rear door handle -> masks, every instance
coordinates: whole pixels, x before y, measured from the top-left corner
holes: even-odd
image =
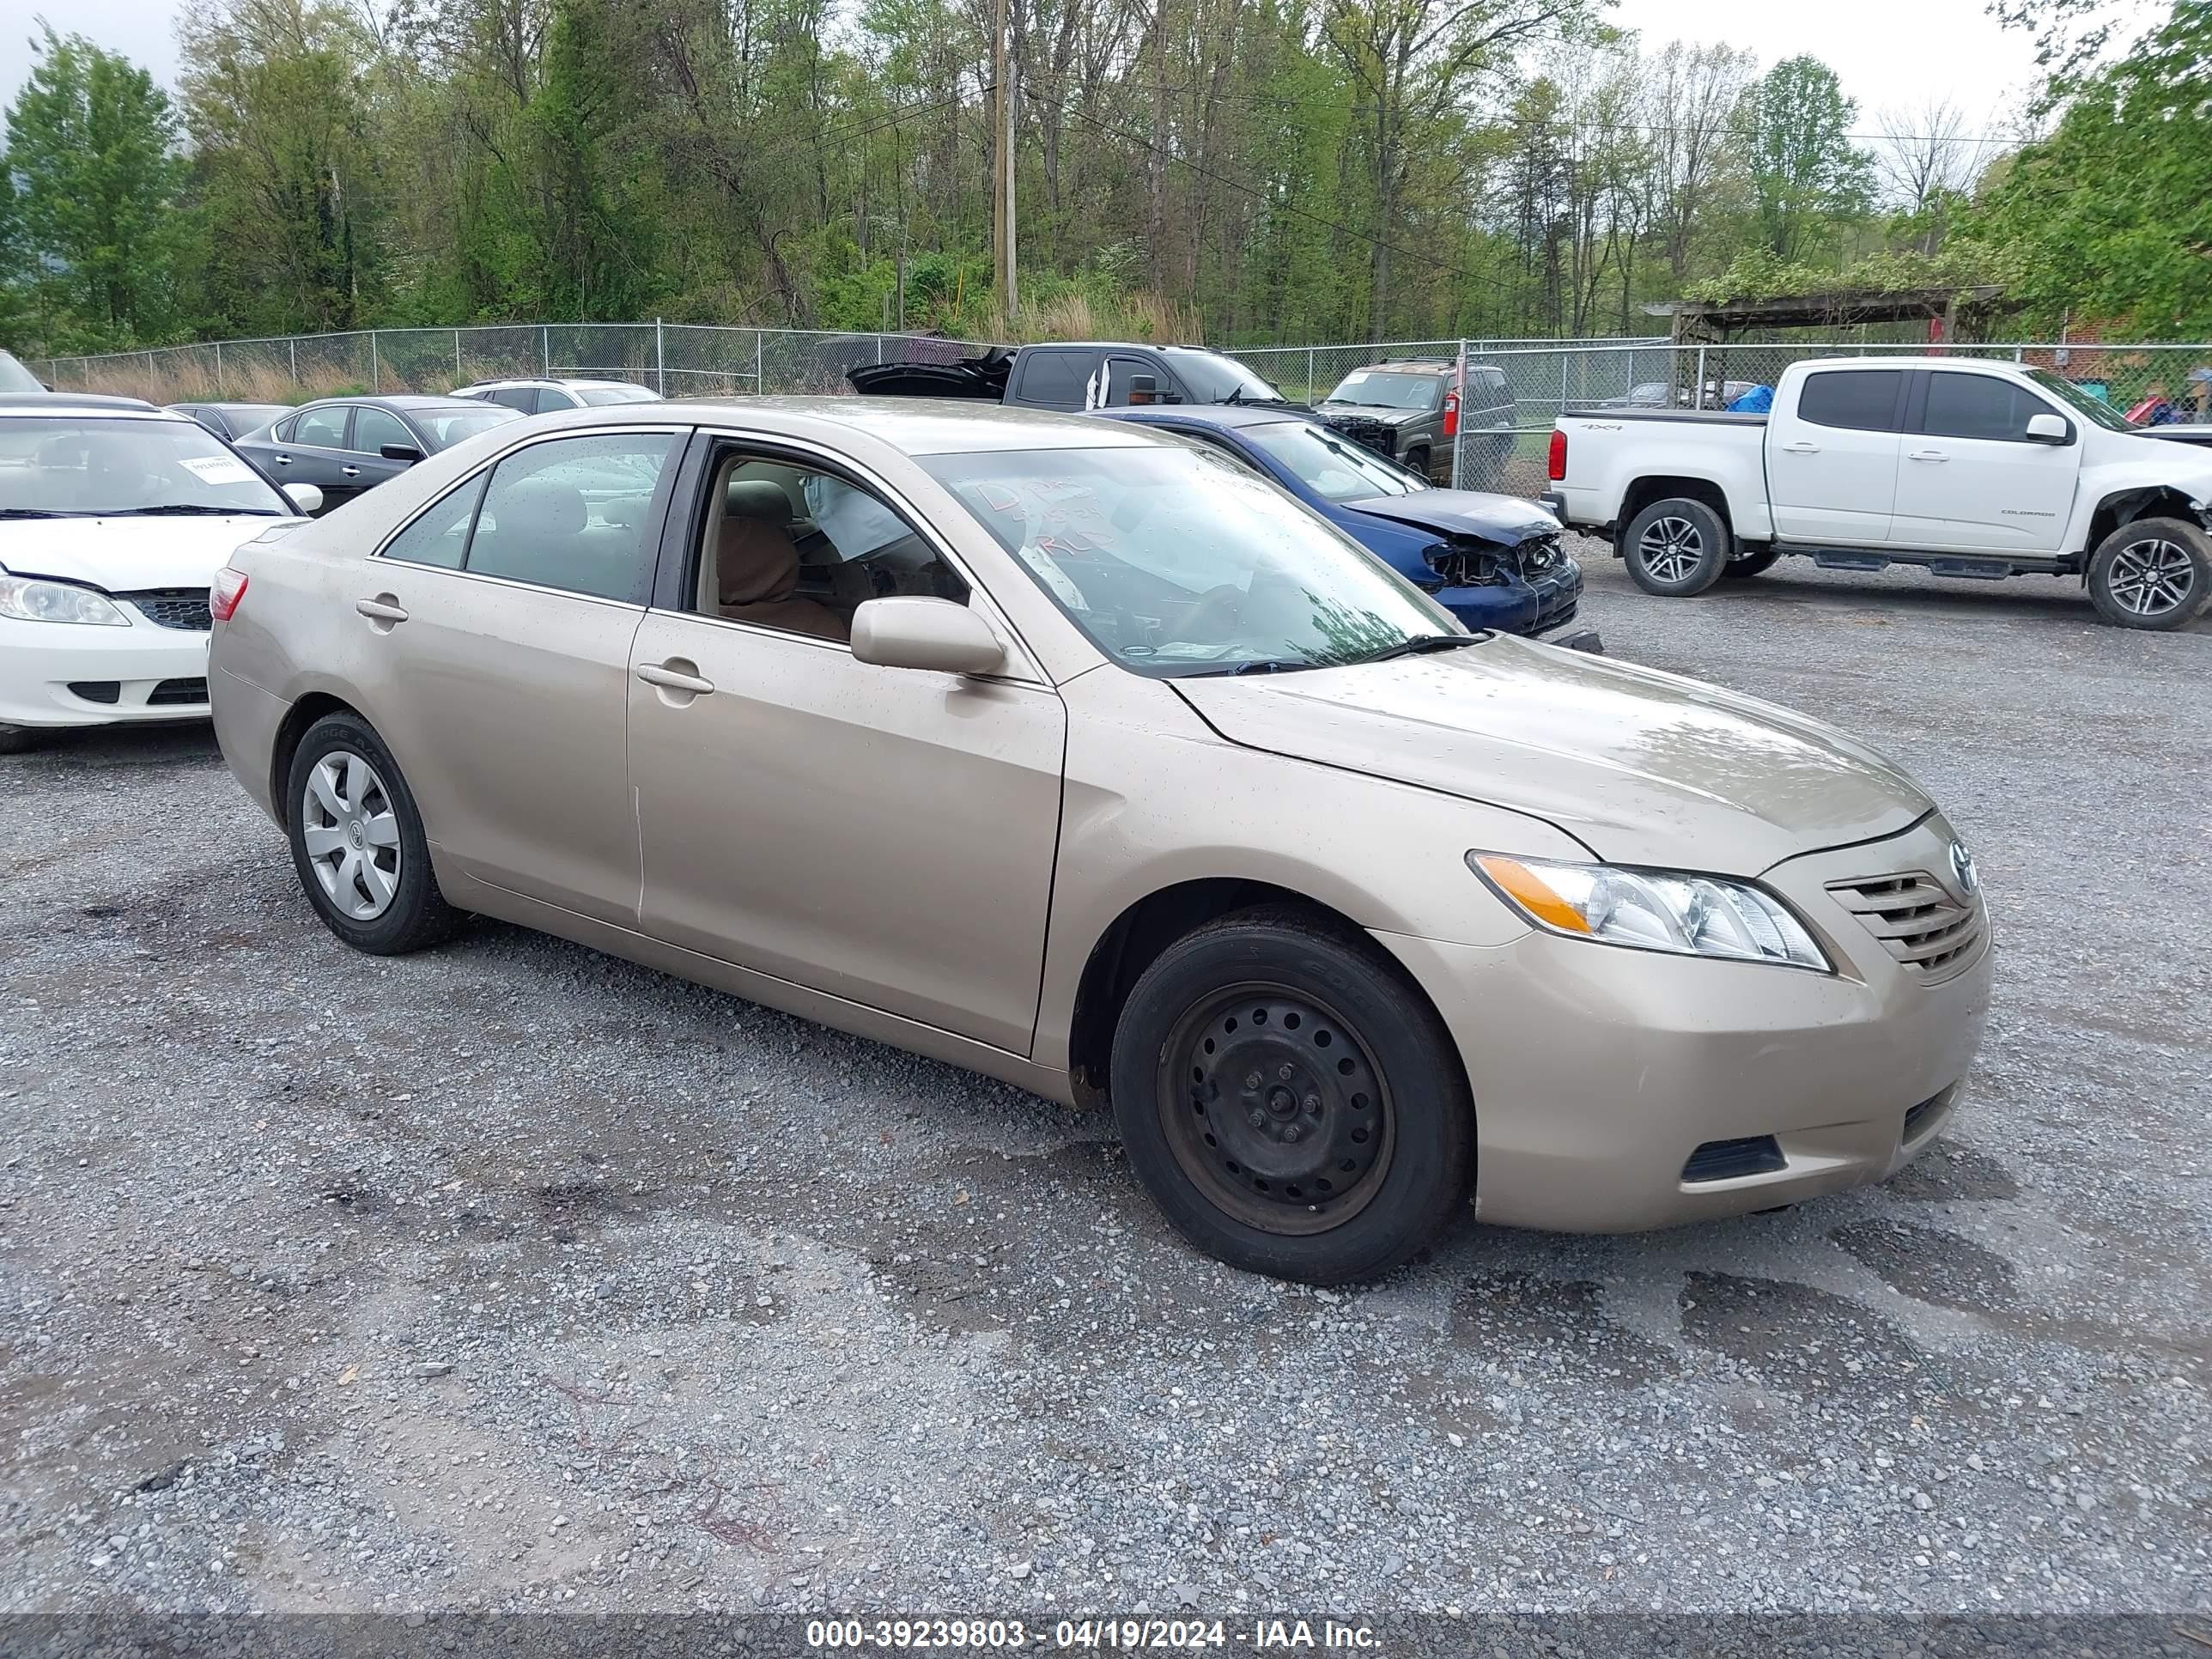
[[[349,465],[343,466],[340,469],[342,475],[349,478],[360,477],[360,470],[357,466]]]
[[[1909,452],[1909,459],[1919,461],[1932,462],[1943,462],[1948,460],[1948,453],[1932,450]]]
[[[635,671],[638,679],[661,689],[697,696],[713,693],[715,689],[714,682],[668,663],[640,665]]]
[[[290,465],[293,459],[290,455],[280,453],[272,457],[276,464],[281,465]]]
[[[393,600],[391,595],[384,595],[375,599],[366,599],[356,601],[355,607],[358,614],[372,621],[393,624],[408,620],[409,613]]]
[[[1798,441],[1787,444],[1781,447],[1785,453],[1796,454],[1812,454],[1820,453],[1820,447],[1808,442]]]

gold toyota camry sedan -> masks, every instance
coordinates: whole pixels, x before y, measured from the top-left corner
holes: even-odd
[[[608,406],[507,424],[439,453],[344,510],[240,547],[212,594],[211,701],[222,751],[240,781],[287,836],[304,895],[333,933],[362,951],[402,953],[446,938],[466,912],[501,917],[1074,1103],[1110,1103],[1138,1178],[1194,1245],[1240,1267],[1318,1284],[1364,1279],[1408,1259],[1470,1201],[1486,1221],[1580,1231],[1636,1230],[1775,1206],[1889,1176],[1923,1148],[1956,1106],[1986,1018],[1991,943],[1972,860],[1927,794],[1883,758],[1818,721],[1692,681],[1501,635],[1474,633],[1274,486],[1192,441],[1096,419],[898,399],[820,398]]]

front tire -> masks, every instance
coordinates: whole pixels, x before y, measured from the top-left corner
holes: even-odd
[[[2105,622],[2125,628],[2164,631],[2185,627],[2212,598],[2212,535],[2183,520],[2171,518],[2148,518],[2121,525],[2100,542],[2087,567],[2086,581],[2092,601]]]
[[[392,755],[374,730],[357,715],[347,711],[325,716],[308,729],[295,754],[287,778],[288,831],[296,872],[309,901],[325,926],[345,943],[368,954],[392,955],[419,950],[450,936],[463,917],[441,897],[431,865],[419,811]]]
[[[1690,597],[1704,592],[1719,580],[1735,550],[1735,539],[1717,513],[1704,502],[1688,498],[1667,498],[1648,504],[1631,522],[1624,538],[1624,553],[1631,577],[1644,592],[1663,597]]]
[[[0,755],[26,752],[36,746],[43,734],[40,729],[0,724]]]
[[[1403,1263],[1437,1238],[1468,1201],[1474,1164],[1473,1108],[1452,1041],[1418,988],[1370,942],[1291,909],[1241,912],[1202,927],[1168,947],[1139,978],[1122,1009],[1114,1041],[1110,1079],[1113,1106],[1134,1172],[1172,1225],[1202,1252],[1245,1270],[1320,1285],[1369,1280]]]

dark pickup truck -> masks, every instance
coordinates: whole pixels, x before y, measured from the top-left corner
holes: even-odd
[[[1152,346],[1121,343],[1049,343],[1017,348],[1000,347],[950,363],[905,362],[855,367],[846,376],[855,391],[864,394],[975,398],[1030,408],[1078,410],[1161,404],[1288,404],[1280,392],[1243,364],[1216,352],[1190,346]]]

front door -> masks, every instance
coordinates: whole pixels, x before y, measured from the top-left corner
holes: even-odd
[[[523,447],[434,504],[359,570],[349,624],[363,630],[356,671],[376,722],[416,793],[432,842],[477,878],[599,919],[635,927],[640,885],[635,821],[626,770],[625,728],[632,644],[642,614],[678,434],[626,428],[617,433],[550,439]]]
[[[368,405],[356,407],[348,445],[349,453],[339,471],[356,491],[369,489],[398,476],[415,463],[410,460],[388,459],[381,453],[387,447],[411,448],[427,454],[426,441],[391,410]]]
[[[1903,369],[1814,369],[1803,375],[1794,409],[1776,409],[1764,434],[1765,468],[1775,532],[1778,538],[1854,547],[1878,547],[1888,539],[1896,489],[1906,374]]]
[[[731,449],[708,465],[679,600],[647,615],[632,649],[628,752],[643,854],[643,929],[683,947],[1026,1055],[1033,1036],[1059,817],[1066,718],[1057,691],[1025,671],[991,679],[871,666],[855,660],[845,641],[856,605],[880,594],[909,594],[972,602],[969,584],[897,508],[826,468]]]
[[[1940,370],[1929,373],[1919,429],[1905,434],[1899,471],[1893,540],[1916,547],[2040,556],[2057,553],[2070,515],[2081,449],[2077,434],[2061,445],[2027,438],[2027,423],[2034,414],[2063,415],[2027,387],[2001,375]]]

